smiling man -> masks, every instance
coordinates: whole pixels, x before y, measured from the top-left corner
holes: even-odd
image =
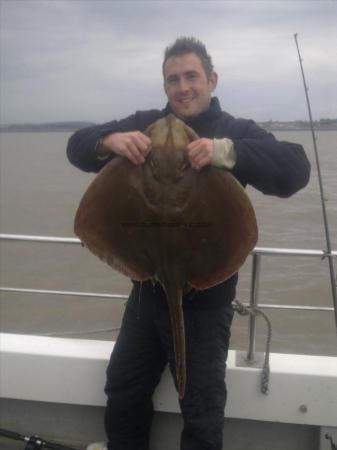
[[[202,112],[207,110],[210,106],[211,94],[217,86],[217,74],[213,71],[211,66],[207,66],[207,69],[203,67],[200,59],[194,52],[180,55],[167,57],[163,65],[164,86],[167,97],[171,107],[175,115],[183,120],[192,118],[197,116]]]
[[[163,64],[164,88],[169,102],[163,110],[140,111],[122,120],[80,130],[70,138],[67,150],[69,160],[81,170],[98,172],[115,154],[127,158],[135,165],[143,164],[151,149],[151,141],[143,132],[151,123],[173,112],[201,137],[188,145],[187,149],[190,165],[198,172],[209,163],[223,170],[230,170],[243,186],[250,184],[265,194],[288,197],[306,185],[309,179],[310,165],[301,146],[297,144],[277,141],[272,134],[267,133],[251,120],[237,119],[222,110],[218,99],[212,96],[218,80],[210,57],[202,43],[193,38],[178,38],[174,44],[166,49]],[[150,281],[141,284],[135,281],[127,304],[120,332],[115,345],[107,371],[106,393],[108,398],[105,419],[105,426],[108,442],[91,444],[88,450],[149,450],[149,433],[153,415],[152,396],[167,362],[175,378],[174,353],[169,315],[164,291],[158,283],[153,285]],[[190,291],[184,296],[183,303],[187,352],[186,365],[189,374],[184,398],[180,402],[184,423],[181,441],[181,450],[222,450],[225,400],[226,399],[225,370],[233,312],[232,305],[238,277],[236,273],[229,280],[204,291]]]

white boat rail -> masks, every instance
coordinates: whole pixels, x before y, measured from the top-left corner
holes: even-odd
[[[263,256],[284,256],[291,257],[295,256],[302,257],[310,257],[324,259],[331,256],[337,259],[337,251],[331,251],[331,255],[323,250],[263,247],[255,247],[251,253],[253,258],[252,265],[250,299],[249,304],[243,304],[253,309],[256,308],[294,310],[335,312],[334,307],[313,306],[305,305],[291,305],[267,304],[259,302],[259,285],[261,262]],[[92,292],[53,290],[31,289],[1,286],[0,292],[30,293],[54,295],[104,298],[116,300],[124,300],[129,296],[120,294],[111,294]],[[0,234],[0,240],[11,241],[26,241],[38,243],[49,243],[77,245],[83,245],[80,240],[76,238],[47,236],[12,234]],[[255,358],[256,324],[256,315],[249,315],[249,341],[246,361],[251,364]]]

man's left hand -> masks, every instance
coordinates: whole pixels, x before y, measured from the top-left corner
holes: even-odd
[[[193,168],[198,171],[203,167],[211,162],[214,150],[214,143],[212,139],[205,138],[201,138],[191,142],[187,147],[187,152],[189,161],[192,167]]]

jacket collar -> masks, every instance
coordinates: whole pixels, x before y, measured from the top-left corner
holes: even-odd
[[[205,111],[204,111],[197,116],[190,119],[184,121],[187,125],[193,128],[194,128],[199,124],[205,122],[211,121],[219,117],[222,113],[220,103],[217,97],[212,97],[209,109]],[[170,113],[174,114],[168,102],[164,110],[165,114],[166,115]]]

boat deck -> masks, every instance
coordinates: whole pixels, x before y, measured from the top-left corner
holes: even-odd
[[[52,439],[71,444],[81,449],[90,441],[104,439],[103,418],[105,399],[102,387],[105,379],[105,369],[108,362],[113,343],[108,341],[95,341],[6,334],[1,334],[1,409],[2,427],[24,434],[40,434],[46,439]],[[268,396],[260,392],[261,369],[241,365],[242,355],[231,349],[228,359],[227,379],[229,395],[226,411],[227,418],[225,422],[226,450],[311,450],[332,450],[324,436],[327,432],[337,439],[337,358],[319,356],[275,354],[270,355],[272,369]],[[177,397],[169,371],[166,370],[154,395],[155,417],[151,450],[176,450],[179,446],[179,437],[182,424]],[[3,439],[0,442],[4,450],[23,449],[24,445]]]

